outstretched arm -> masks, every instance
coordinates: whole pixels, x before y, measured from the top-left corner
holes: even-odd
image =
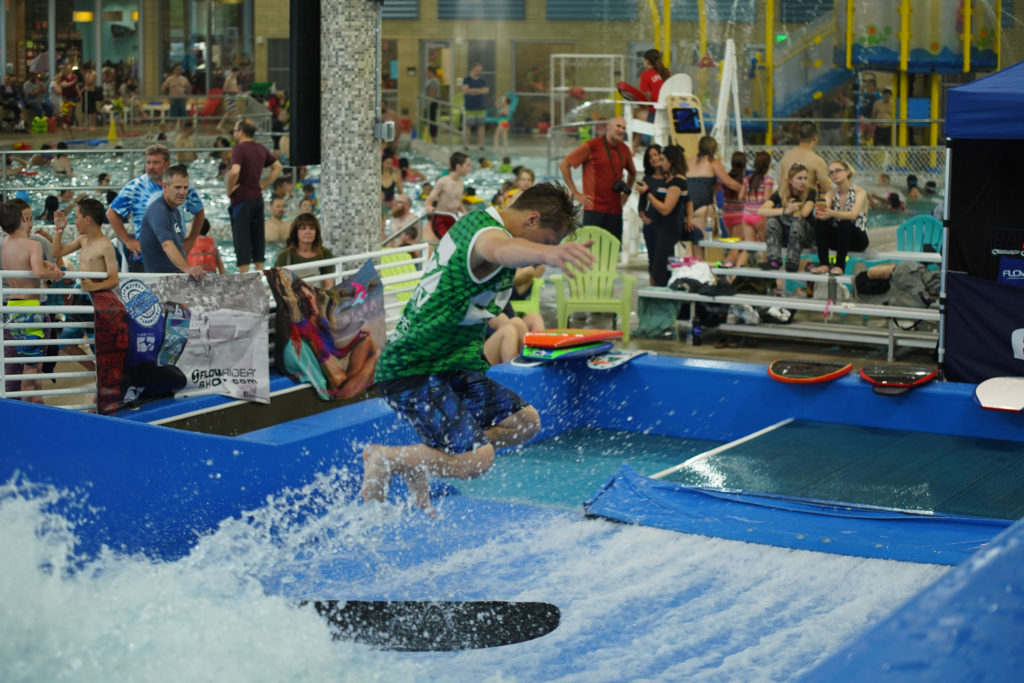
[[[475,243],[471,257],[471,263],[474,268],[490,263],[512,268],[540,264],[556,267],[571,277],[573,272],[565,267],[571,263],[577,270],[589,270],[595,259],[590,249],[591,243],[565,242],[556,245],[542,244],[519,238],[511,238],[507,234],[497,230],[489,230],[480,234]]]

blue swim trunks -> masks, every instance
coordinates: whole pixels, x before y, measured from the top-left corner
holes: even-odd
[[[451,371],[437,375],[427,375],[399,378],[378,382],[377,386],[388,405],[413,426],[424,443],[452,455],[468,452],[488,443],[484,431],[526,407],[527,403],[516,394],[479,372]]]

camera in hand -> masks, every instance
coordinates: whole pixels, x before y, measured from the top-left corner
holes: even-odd
[[[614,182],[612,188],[615,191],[621,193],[630,193],[630,188],[626,183],[620,179]]]

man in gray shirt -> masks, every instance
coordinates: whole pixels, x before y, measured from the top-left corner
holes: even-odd
[[[189,191],[189,179],[186,167],[178,164],[167,169],[163,176],[163,192],[150,203],[142,219],[139,238],[146,273],[185,273],[197,280],[201,280],[206,272],[200,265],[188,265],[187,255],[183,252],[183,244],[185,239],[183,218],[179,208],[186,201]]]

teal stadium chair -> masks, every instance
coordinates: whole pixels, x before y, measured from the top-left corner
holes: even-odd
[[[939,220],[929,215],[917,215],[905,221],[899,225],[897,235],[897,250],[902,251],[924,251],[926,245],[930,245],[937,253],[941,253],[943,234],[943,225]]]

